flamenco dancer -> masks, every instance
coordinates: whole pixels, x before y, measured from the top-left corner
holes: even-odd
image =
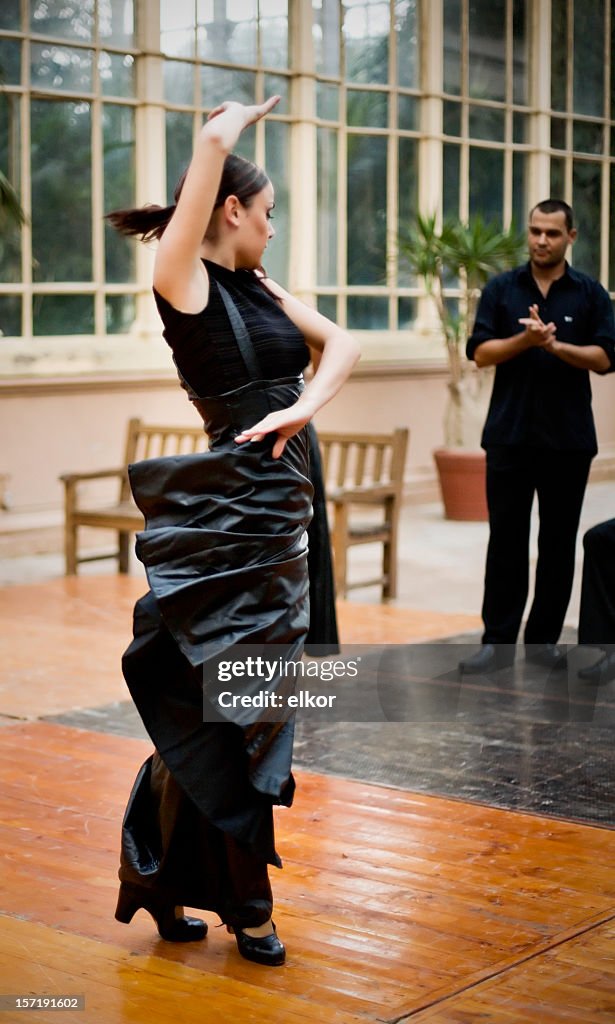
[[[129,467],[133,495],[145,518],[145,530],[137,536],[137,555],[145,565],[150,589],[134,610],[134,638],[123,658],[123,670],[130,692],[156,748],[138,772],[123,822],[116,919],[128,923],[140,907],[151,913],[164,940],[186,942],[205,938],[206,922],[183,915],[184,905],[218,913],[245,958],[267,966],[283,964],[286,951],[274,928],[268,865],[282,866],[274,843],[273,804],[291,805],[295,785],[291,771],[293,722],[258,721],[250,708],[234,716],[216,704],[210,686],[217,659],[241,645],[273,645],[300,659],[309,623],[306,529],[311,517],[312,487],[309,480],[307,426],[315,412],[337,393],[358,358],[358,343],[343,330],[284,291],[260,268],[264,251],[273,234],[274,187],[261,169],[231,152],[244,128],[268,114],[280,99],[276,95],[260,106],[226,102],[212,111],[197,140],[189,168],[175,190],[175,205],[118,211],[108,216],[117,230],[144,240],[159,239],[154,272],[154,295],[181,382],[201,416],[211,444],[208,453],[148,460]],[[322,353],[319,368],[305,389],[301,373],[310,358],[308,345]],[[265,684],[273,692],[286,684],[282,677]]]

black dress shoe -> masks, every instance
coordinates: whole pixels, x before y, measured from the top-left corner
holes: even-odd
[[[486,643],[473,655],[459,662],[458,667],[461,674],[481,674],[511,666],[514,661],[514,645],[510,644],[497,645]]]
[[[273,932],[265,937],[255,937],[248,935],[240,929],[227,926],[230,933],[234,932],[239,952],[245,959],[267,966],[278,966],[284,964],[286,957],[286,951],[284,946],[277,936],[275,925],[272,921]]]
[[[115,918],[122,923],[129,923],[138,909],[144,909],[149,912],[155,921],[160,935],[164,940],[174,942],[188,942],[201,940],[207,935],[207,924],[200,919],[186,916],[176,917],[174,905],[168,903],[167,899],[155,891],[129,883],[121,882]]]
[[[597,662],[578,671],[578,676],[582,679],[596,685],[601,685],[609,682],[615,679],[615,653],[608,654],[604,652]]]
[[[547,643],[543,644],[525,644],[525,655],[526,661],[552,670],[563,670],[567,668],[567,654],[565,649],[553,643]]]

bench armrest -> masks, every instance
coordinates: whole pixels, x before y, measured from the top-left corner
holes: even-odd
[[[398,493],[398,488],[393,484],[380,484],[372,486],[368,485],[327,490],[326,495],[327,500],[335,504],[346,504],[361,503],[368,504],[374,502],[379,502],[383,499],[389,497],[395,497]]]
[[[58,478],[66,485],[73,484],[82,481],[115,477],[120,478],[126,476],[126,467],[111,469],[82,473],[64,474]]]

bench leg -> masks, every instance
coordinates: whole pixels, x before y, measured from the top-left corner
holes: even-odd
[[[65,525],[65,576],[77,575],[77,526],[68,520]]]
[[[395,598],[397,594],[397,512],[391,502],[387,502],[386,513],[386,518],[389,528],[389,539],[383,542],[383,581],[382,598]]]
[[[118,557],[119,571],[121,574],[125,574],[129,573],[130,554],[130,533],[125,531],[118,531]]]
[[[336,505],[334,509],[334,520],[332,536],[332,543],[334,563],[336,598],[346,598],[347,592],[347,561],[348,539],[348,509],[346,505]]]

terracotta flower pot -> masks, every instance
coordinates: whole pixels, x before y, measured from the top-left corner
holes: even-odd
[[[488,513],[486,497],[486,460],[484,451],[470,451],[452,448],[442,448],[434,451],[434,457],[438,471],[440,485],[446,518],[459,521],[488,521]]]

